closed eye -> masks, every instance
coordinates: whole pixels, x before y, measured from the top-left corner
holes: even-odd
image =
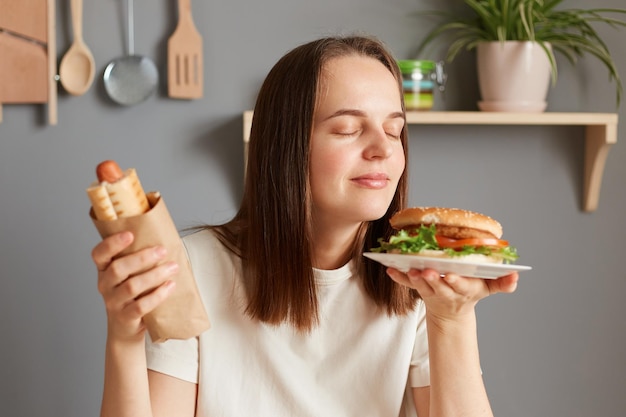
[[[403,119],[396,118],[384,124],[383,128],[384,128],[386,134],[391,138],[396,139],[400,139],[405,124]]]
[[[346,137],[358,135],[360,132],[360,130],[357,130],[353,131],[348,131],[336,132],[337,135],[342,136],[346,136]]]

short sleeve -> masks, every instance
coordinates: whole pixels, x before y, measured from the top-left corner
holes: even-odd
[[[420,300],[417,306],[417,311],[418,319],[414,346],[409,373],[409,385],[412,387],[421,387],[430,385],[430,370],[429,361],[428,338],[426,326],[426,310],[424,302]]]
[[[198,383],[199,356],[198,351],[198,339],[194,337],[186,340],[175,340],[171,339],[161,343],[153,343],[146,332],[146,351],[147,365],[148,369],[172,376],[182,380],[194,383]]]

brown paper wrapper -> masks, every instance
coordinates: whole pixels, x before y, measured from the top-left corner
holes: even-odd
[[[95,218],[92,207],[90,211],[90,216],[102,238],[127,230],[133,232],[135,238],[133,243],[119,256],[152,246],[161,245],[167,249],[167,258],[162,262],[175,261],[179,266],[179,272],[171,278],[176,284],[174,291],[163,303],[150,313],[144,316],[144,322],[153,342],[159,343],[171,339],[186,339],[197,336],[209,328],[210,323],[199,294],[193,274],[180,237],[163,200],[157,192],[147,193],[151,209],[142,215],[103,221]]]

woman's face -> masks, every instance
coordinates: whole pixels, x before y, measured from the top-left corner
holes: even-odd
[[[400,135],[404,125],[400,94],[397,83],[391,72],[380,62],[372,58],[355,55],[330,60],[325,65],[322,77],[321,89],[313,122],[310,157],[310,181],[313,205],[313,217],[316,223],[336,226],[378,219],[385,214],[393,197],[400,177],[405,167],[405,159]]]

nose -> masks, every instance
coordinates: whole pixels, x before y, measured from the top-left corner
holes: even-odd
[[[391,139],[383,129],[377,129],[371,132],[368,138],[368,142],[364,152],[364,157],[367,159],[385,159],[390,157],[393,153],[394,149],[391,141],[396,139]]]

